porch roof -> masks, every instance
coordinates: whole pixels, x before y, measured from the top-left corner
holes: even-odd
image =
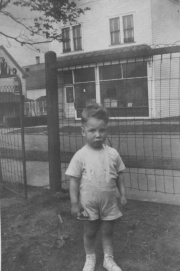
[[[27,102],[34,102],[34,100],[33,99],[25,98],[24,101]]]
[[[141,57],[146,56],[151,48],[147,45],[145,44],[141,44],[143,45],[126,46],[128,47],[110,49],[95,51],[70,55],[62,56],[64,57],[58,57],[57,62],[57,67],[59,68],[63,68],[73,66],[85,65],[98,63],[99,62],[104,62],[117,60],[121,59]]]
[[[45,96],[41,96],[35,100],[38,102],[45,101],[47,100],[47,97]]]
[[[180,52],[180,46],[177,45],[161,47],[155,47],[153,48],[146,44],[140,44],[142,45],[137,45],[129,46],[118,48],[95,51],[94,51],[83,53],[71,54],[64,56],[59,57],[58,56],[57,61],[58,62],[51,66],[61,69],[69,67],[79,66],[86,65],[91,65],[93,64],[109,62],[117,60],[135,58],[141,57],[143,58],[150,57],[154,55],[158,55],[171,53],[175,53]]]

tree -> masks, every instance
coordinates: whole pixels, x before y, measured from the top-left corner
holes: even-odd
[[[3,16],[5,21],[7,18],[13,22],[15,22],[21,29],[21,33],[14,35],[4,32],[0,26],[0,35],[10,39],[14,40],[22,45],[28,45],[33,46],[44,43],[48,43],[56,40],[61,42],[63,38],[60,30],[59,23],[67,24],[67,22],[74,23],[80,15],[84,14],[84,12],[90,8],[86,8],[82,9],[74,2],[78,1],[62,0],[0,0],[0,17]],[[28,10],[32,18],[29,20],[25,20],[22,16],[18,17],[15,11],[15,10],[19,9],[24,9]],[[22,28],[24,30],[22,33]],[[38,35],[38,40],[36,39]]]

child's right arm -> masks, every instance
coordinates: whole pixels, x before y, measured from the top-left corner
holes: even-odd
[[[71,214],[75,216],[79,216],[80,214],[81,207],[79,201],[79,179],[75,177],[72,177],[71,175],[70,180],[70,192],[71,208]]]

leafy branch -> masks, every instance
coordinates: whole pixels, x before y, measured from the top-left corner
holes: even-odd
[[[2,29],[0,32],[0,35],[13,40],[23,45],[25,44],[30,45],[36,45],[44,43],[49,43],[55,40],[62,42],[61,26],[69,23],[71,24],[77,22],[77,19],[86,12],[90,8],[85,8],[83,9],[77,6],[77,5],[74,1],[64,0],[33,0],[35,1],[27,0],[0,0],[0,16],[2,15],[16,23],[23,29],[28,32],[29,37],[21,36],[14,36],[9,33],[5,33]],[[21,18],[19,18],[9,10],[14,10],[8,8],[13,6],[13,5],[19,8],[23,7],[34,13],[35,15],[33,19],[26,24]],[[39,36],[41,37],[40,41],[36,41],[33,37]]]

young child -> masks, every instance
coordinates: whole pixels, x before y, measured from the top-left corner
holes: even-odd
[[[122,171],[125,169],[124,163],[115,149],[104,144],[107,135],[108,115],[105,108],[97,104],[86,106],[82,113],[82,135],[86,137],[87,144],[78,151],[76,153],[72,159],[66,172],[67,175],[70,176],[70,188],[71,210],[72,215],[79,217],[81,220],[81,211],[84,210],[87,215],[83,221],[83,228],[84,232],[83,239],[86,256],[86,260],[83,271],[94,271],[96,262],[95,247],[96,235],[99,229],[101,229],[104,258],[103,267],[109,271],[121,271],[121,268],[114,262],[113,255],[113,229],[115,220],[122,216],[122,215],[118,207],[116,196],[116,186],[121,194],[121,204],[126,205],[126,194]]]

